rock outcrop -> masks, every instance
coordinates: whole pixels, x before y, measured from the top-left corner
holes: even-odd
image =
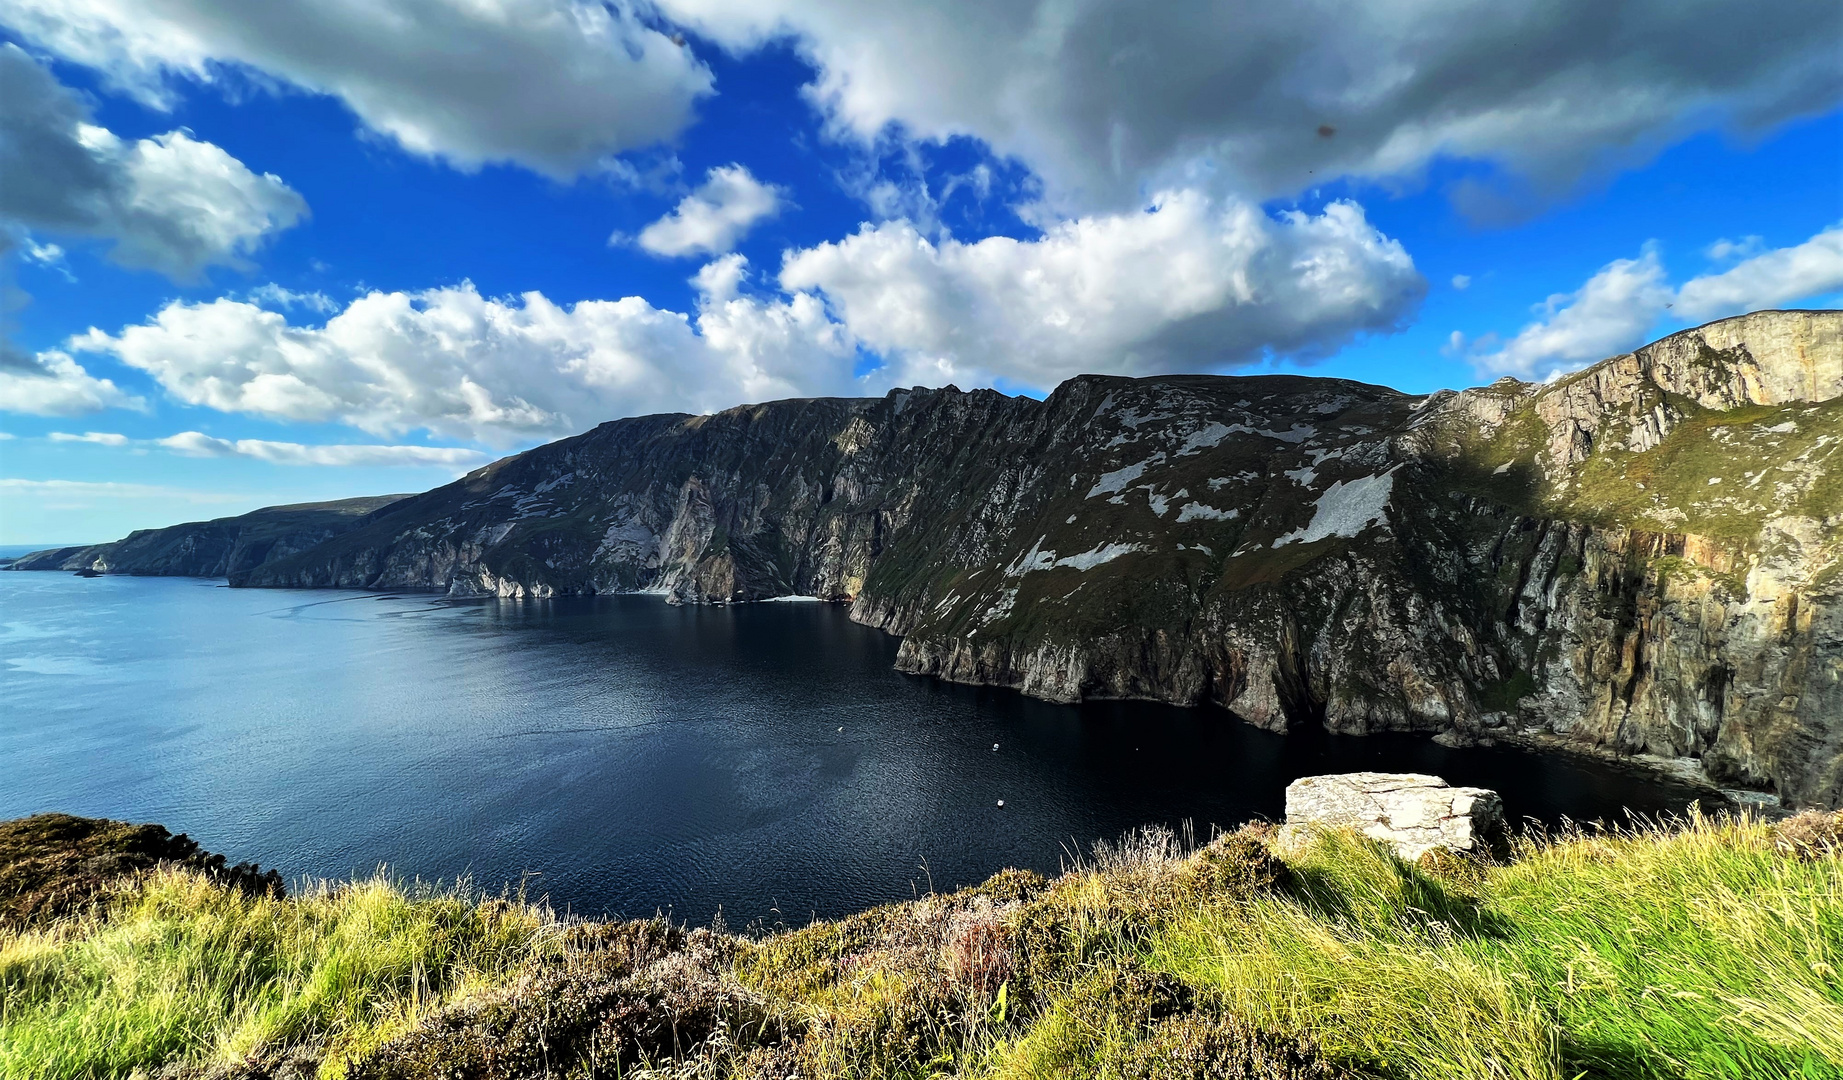
[[[535,597],[643,590],[684,602],[733,602],[800,593],[850,604],[852,618],[900,635],[903,670],[1013,688],[1056,701],[1119,696],[1221,706],[1271,730],[1311,724],[1342,732],[1415,731],[1457,742],[1508,739],[1689,763],[1720,783],[1772,791],[1791,806],[1843,804],[1843,312],[1760,312],[1674,335],[1547,385],[1500,382],[1421,398],[1351,381],[1277,376],[1076,377],[1041,401],[984,391],[904,389],[878,399],[815,399],[622,420],[487,466],[448,486],[384,506],[320,545],[229,571],[234,586],[432,588],[457,596]]]
[[[1501,798],[1494,790],[1472,787],[1452,787],[1443,779],[1432,775],[1364,772],[1300,778],[1286,787],[1286,819],[1278,839],[1286,847],[1312,828],[1348,828],[1391,845],[1402,858],[1411,861],[1436,848],[1464,854],[1484,854],[1505,837],[1505,820]]]

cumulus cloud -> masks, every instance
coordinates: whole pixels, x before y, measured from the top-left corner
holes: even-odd
[[[1294,212],[1272,217],[1251,204],[1179,190],[1162,195],[1147,210],[1084,217],[1054,226],[1036,241],[992,237],[973,243],[927,239],[906,221],[865,226],[847,239],[788,254],[779,280],[785,290],[819,292],[858,340],[900,365],[898,378],[926,382],[1007,380],[1042,388],[1084,371],[1136,374],[1231,368],[1274,354],[1309,359],[1331,352],[1361,332],[1391,330],[1414,310],[1427,286],[1402,247],[1372,227],[1355,203],[1335,202],[1317,216]]]
[[[233,0],[10,0],[0,20],[39,47],[98,70],[112,85],[157,108],[171,107],[176,79],[212,84],[238,68],[342,100],[369,127],[411,151],[471,169],[487,162],[514,162],[559,178],[574,176],[606,155],[671,138],[690,122],[694,101],[711,89],[711,73],[683,45],[639,19],[633,3],[578,0],[375,0],[314,4]]]
[[[867,140],[895,129],[926,140],[972,134],[1042,174],[1053,203],[1078,210],[1121,206],[1200,170],[1227,176],[1230,189],[1259,197],[1288,194],[1332,176],[1396,177],[1414,174],[1435,154],[1498,161],[1542,186],[1559,187],[1608,160],[1639,156],[1690,130],[1711,126],[1750,131],[1827,108],[1843,96],[1834,45],[1843,21],[1833,0],[1792,0],[1768,6],[1727,0],[1696,4],[1646,0],[1607,5],[1538,0],[1376,3],[1142,3],[1108,0],[1071,4],[1035,0],[658,0],[665,13],[738,52],[790,37],[819,71],[807,92],[837,130]]]
[[[1701,321],[1755,310],[1782,306],[1802,299],[1843,290],[1843,225],[1834,226],[1798,245],[1757,254],[1722,273],[1702,276],[1683,285],[1676,303],[1677,313],[1684,318]],[[1755,244],[1735,250],[1746,255],[1758,250],[1758,237],[1749,237]]]
[[[329,314],[339,309],[338,303],[324,293],[317,291],[295,291],[274,283],[265,283],[249,290],[246,295],[248,300],[260,306],[277,307],[284,309],[301,308],[322,314]]]
[[[189,404],[292,421],[341,421],[378,434],[418,430],[501,445],[570,433],[612,417],[652,411],[704,411],[745,401],[849,387],[852,345],[813,297],[765,301],[730,296],[707,297],[696,318],[656,308],[637,297],[561,306],[535,291],[516,298],[485,298],[470,284],[419,292],[371,292],[317,326],[292,325],[286,316],[243,301],[172,302],[148,322],[111,335],[95,330],[72,340],[72,347],[109,355],[154,377],[171,395]]]
[[[125,266],[156,270],[178,280],[190,280],[210,265],[242,265],[268,235],[295,224],[307,211],[303,199],[276,176],[255,173],[214,144],[198,141],[181,130],[130,142],[88,122],[88,112],[76,96],[16,45],[0,44],[0,175],[0,224],[32,230],[97,237],[114,242],[110,257]],[[36,245],[27,249],[34,259],[49,261],[61,251]]]
[[[1476,363],[1483,371],[1529,377],[1575,368],[1628,350],[1641,342],[1674,297],[1655,247],[1649,245],[1637,259],[1618,259],[1606,265],[1575,292],[1550,296],[1538,309],[1542,317],[1531,323],[1501,347],[1477,357]]]
[[[1737,240],[1722,238],[1709,245],[1705,250],[1706,255],[1711,261],[1722,262],[1751,257],[1758,254],[1765,249],[1764,238],[1758,235],[1749,235]]]
[[[636,239],[640,247],[654,254],[669,257],[726,253],[760,220],[777,214],[784,200],[780,188],[759,182],[744,166],[733,164],[711,169],[704,184],[680,201],[672,212],[647,226]]]
[[[418,431],[503,445],[578,431],[611,417],[658,411],[704,411],[778,397],[881,392],[891,385],[1002,382],[1041,389],[1086,371],[1125,373],[1225,369],[1277,354],[1311,359],[1362,333],[1392,329],[1415,308],[1426,286],[1401,246],[1375,230],[1355,204],[1333,203],[1320,214],[1268,215],[1252,205],[1176,191],[1140,212],[1079,218],[1030,241],[926,239],[907,221],[867,227],[841,241],[786,253],[775,291],[750,291],[748,261],[733,253],[707,263],[692,279],[699,293],[692,314],[659,309],[637,297],[561,305],[534,291],[515,298],[484,297],[470,284],[418,292],[369,292],[315,326],[247,301],[171,302],[144,324],[72,337],[67,348],[112,357],[153,377],[171,395],[188,404],[291,421],[339,421],[379,434]]]
[[[1611,261],[1574,293],[1553,295],[1538,309],[1539,317],[1502,345],[1488,337],[1469,344],[1481,371],[1521,376],[1551,375],[1631,350],[1644,342],[1666,311],[1692,324],[1778,306],[1843,289],[1843,224],[1824,230],[1802,244],[1756,254],[1724,272],[1701,275],[1674,290],[1669,284],[1655,245],[1647,245],[1638,258]],[[1739,246],[1722,240],[1708,250],[1732,258],[1735,251],[1759,252],[1759,237],[1750,237]],[[1456,331],[1449,349],[1463,352],[1467,343]]]
[[[125,392],[109,379],[93,377],[65,352],[51,349],[29,358],[0,341],[0,410],[31,415],[70,416],[113,408],[145,409],[145,400]]]

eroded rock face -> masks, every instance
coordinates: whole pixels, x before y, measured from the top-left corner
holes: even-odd
[[[497,462],[452,484],[375,510],[340,536],[230,573],[234,586],[432,588],[454,595],[523,598],[643,590],[698,604],[806,594],[849,604],[852,618],[902,636],[898,667],[951,680],[1006,686],[1047,699],[1136,698],[1222,706],[1270,730],[1315,725],[1346,733],[1412,730],[1456,742],[1508,738],[1699,762],[1717,782],[1774,791],[1790,805],[1843,806],[1843,312],[1762,312],[1684,332],[1544,386],[1511,381],[1419,398],[1349,381],[1278,376],[1078,377],[1041,401],[984,391],[905,389],[878,399],[794,399],[707,415],[634,417]]]
[[[1286,788],[1286,821],[1281,834],[1281,844],[1297,843],[1310,827],[1348,828],[1391,845],[1402,858],[1411,861],[1436,848],[1467,854],[1483,854],[1503,835],[1505,814],[1498,793],[1484,788],[1451,786],[1444,780],[1432,775],[1363,772],[1300,778]]]

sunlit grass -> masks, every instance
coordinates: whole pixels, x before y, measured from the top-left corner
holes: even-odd
[[[1375,845],[1349,836],[1326,835],[1295,860],[1304,884],[1294,893],[1184,917],[1156,937],[1152,961],[1219,995],[1228,1009],[1278,1029],[1309,1033],[1331,1050],[1405,1077],[1749,1078],[1843,1076],[1843,881],[1836,858],[1793,859],[1774,849],[1764,825],[1701,822],[1681,831],[1649,829],[1571,838],[1525,849],[1513,863],[1445,882],[1399,862]]]
[[[356,1051],[389,1036],[473,985],[501,978],[539,948],[546,921],[539,912],[521,905],[477,899],[459,891],[405,890],[380,877],[336,888],[323,885],[287,900],[245,896],[187,872],[163,870],[122,898],[106,922],[89,915],[34,932],[0,935],[0,1075],[12,1080],[119,1076],[174,1060],[235,1062],[300,1043]]]
[[[1448,857],[1406,865],[1376,842],[1327,832],[1277,859],[1260,829],[1224,837],[1195,852],[1166,833],[1145,830],[1053,882],[1013,870],[973,889],[745,941],[653,924],[564,929],[539,908],[375,879],[274,900],[166,869],[123,886],[87,914],[44,927],[0,932],[0,1078],[27,1080],[131,1075],[177,1061],[203,1067],[301,1052],[322,1074],[429,1080],[452,1073],[456,1054],[521,1061],[503,1076],[626,1076],[624,1059],[684,1080],[979,1077],[1135,1080],[1214,1076],[1307,1080],[1368,1076],[1400,1080],[1737,1080],[1843,1078],[1843,817],[1810,817],[1802,834],[1764,823],[1708,820],[1527,842],[1499,866]],[[619,1025],[662,1024],[644,1050],[618,1056]],[[680,1043],[678,1023],[724,1037]]]

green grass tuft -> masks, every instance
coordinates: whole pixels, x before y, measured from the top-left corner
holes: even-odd
[[[336,1052],[361,1049],[390,1037],[467,989],[504,977],[533,951],[546,919],[521,905],[398,887],[381,878],[333,888],[322,886],[288,901],[223,889],[199,873],[163,868],[127,889],[105,918],[89,915],[41,929],[0,934],[0,1075],[13,1080],[54,1080],[123,1075],[169,1062],[236,1063],[304,1042]]]

